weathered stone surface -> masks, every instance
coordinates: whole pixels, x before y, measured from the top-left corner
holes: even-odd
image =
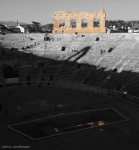
[[[105,24],[106,14],[104,10],[101,10],[97,12],[79,12],[63,11],[55,11],[53,17],[53,26],[54,24],[53,32],[56,33],[88,33],[105,33],[106,31]],[[88,23],[87,22],[87,27],[82,27],[82,19],[86,19]],[[76,20],[76,27],[72,27],[71,25],[71,21],[72,19]],[[94,27],[94,21],[95,19],[99,20],[99,25],[98,27]],[[59,27],[60,20],[63,20],[64,25],[61,25],[61,27]]]

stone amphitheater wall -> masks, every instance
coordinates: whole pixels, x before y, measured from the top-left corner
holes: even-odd
[[[54,24],[53,32],[56,33],[77,33],[105,33],[106,31],[105,24],[106,14],[104,10],[101,10],[97,12],[80,12],[62,11],[55,11],[53,17],[53,26]],[[99,23],[99,25],[97,26],[94,25],[94,20],[97,19]],[[83,20],[85,19],[87,21],[85,26],[82,26]],[[75,20],[74,27],[71,24],[71,20]],[[63,26],[60,26],[60,20],[63,20]]]

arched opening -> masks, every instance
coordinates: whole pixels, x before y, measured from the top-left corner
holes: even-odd
[[[65,20],[61,19],[59,21],[59,28],[62,27],[66,26],[65,25]]]
[[[72,28],[76,28],[76,20],[75,19],[71,19],[70,24],[71,29]]]
[[[31,76],[29,75],[27,75],[27,85],[31,85]]]
[[[8,78],[12,78],[19,77],[19,75],[18,70],[15,69],[11,66],[6,66],[3,71],[3,74],[5,79]]]
[[[99,27],[99,19],[98,18],[94,18],[93,23],[94,28],[95,27]]]
[[[50,74],[49,81],[53,81],[54,77],[55,76],[51,75]]]
[[[83,18],[81,23],[81,27],[85,28],[86,27],[88,26],[88,20],[85,18]]]
[[[119,69],[115,68],[114,67],[113,72],[117,72],[118,70]]]
[[[0,113],[2,110],[2,104],[0,104]]]
[[[63,46],[61,49],[61,51],[65,51],[66,47]]]
[[[96,41],[99,41],[100,38],[98,37],[97,36]]]

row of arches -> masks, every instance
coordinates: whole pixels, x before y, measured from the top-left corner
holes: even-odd
[[[85,18],[83,18],[81,22],[81,27],[86,28],[84,27],[88,27],[88,20]],[[99,27],[99,23],[100,25],[99,20],[98,18],[94,18],[93,21],[93,27]],[[71,19],[70,22],[70,27],[72,28],[76,28],[77,25],[75,24],[77,24],[75,19]],[[64,27],[65,25],[65,20],[64,19],[60,19],[59,22],[59,27]]]

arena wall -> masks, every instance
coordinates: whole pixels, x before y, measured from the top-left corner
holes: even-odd
[[[106,31],[105,24],[106,14],[104,10],[101,10],[97,12],[80,12],[62,11],[55,11],[53,17],[53,26],[54,24],[53,32],[58,33],[90,33],[105,33]],[[82,27],[82,22],[84,18],[87,22],[87,26]],[[96,18],[99,22],[99,24],[96,28],[94,25],[94,21]],[[73,28],[71,25],[71,20],[75,20],[76,22],[76,24]],[[63,26],[60,26],[60,20],[63,20]]]

